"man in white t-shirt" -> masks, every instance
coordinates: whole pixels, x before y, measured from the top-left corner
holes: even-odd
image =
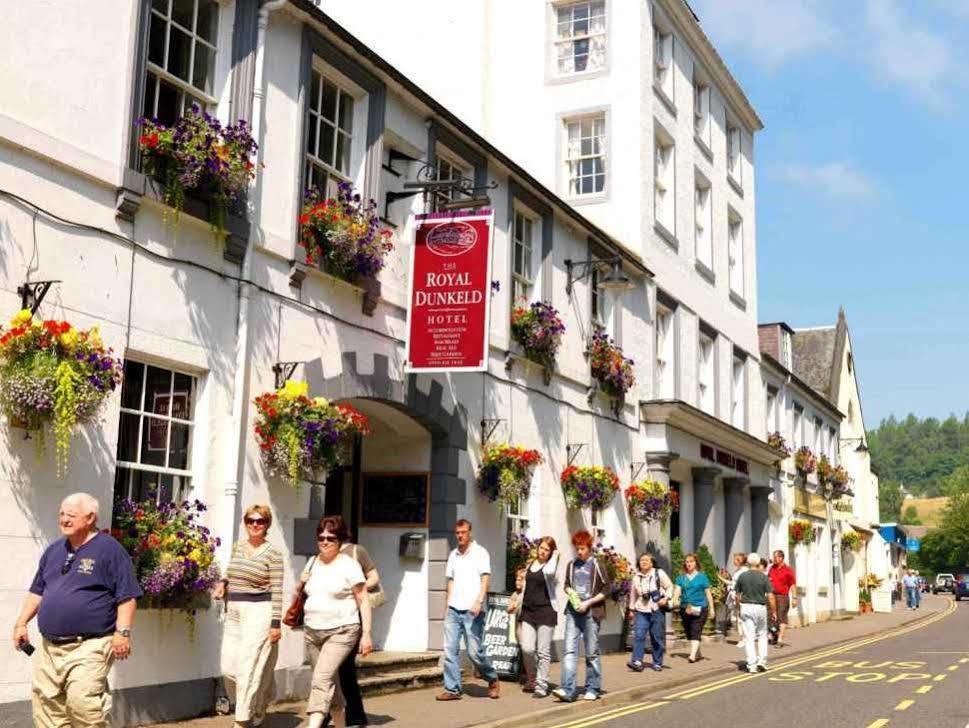
[[[485,618],[484,608],[491,573],[490,558],[487,550],[471,539],[472,524],[464,518],[455,523],[455,534],[458,546],[450,552],[446,567],[447,591],[446,615],[444,626],[444,691],[437,696],[438,701],[455,700],[462,698],[460,655],[461,637],[465,639],[469,658],[483,678],[488,681],[488,696],[493,699],[499,698],[499,685],[497,673],[485,651],[482,642]]]

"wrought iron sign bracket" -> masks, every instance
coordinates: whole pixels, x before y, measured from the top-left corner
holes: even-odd
[[[482,447],[486,447],[491,437],[499,425],[506,420],[502,418],[483,418],[480,423],[481,431]]]
[[[62,281],[56,280],[50,280],[48,281],[26,282],[17,288],[17,292],[21,297],[21,308],[30,310],[33,315],[38,309],[52,285]]]
[[[587,447],[585,443],[570,443],[566,445],[567,462],[567,466],[571,466],[583,448]]]
[[[305,362],[278,362],[273,365],[272,370],[275,376],[275,388],[279,389],[283,387],[293,374],[297,366]]]
[[[629,481],[634,483],[642,472],[647,466],[647,463],[644,461],[635,461],[630,463],[631,481]]]

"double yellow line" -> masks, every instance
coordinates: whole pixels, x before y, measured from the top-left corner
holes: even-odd
[[[636,703],[565,723],[558,724],[553,728],[584,728],[633,714],[665,706],[674,700],[686,700],[754,679],[765,674],[769,675],[798,665],[851,651],[864,646],[888,639],[897,637],[933,624],[949,616],[957,610],[955,601],[951,600],[949,606],[944,610],[915,624],[903,626],[875,636],[844,643],[836,647],[820,650],[791,659],[773,666],[769,673],[753,674],[744,674],[721,679],[662,696],[655,701],[642,703]]]

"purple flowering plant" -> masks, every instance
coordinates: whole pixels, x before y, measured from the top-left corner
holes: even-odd
[[[667,522],[676,504],[675,493],[660,482],[648,479],[637,483],[632,483],[625,491],[627,506],[630,516],[634,520],[642,522]]]
[[[222,240],[225,234],[225,220],[230,206],[242,196],[255,174],[255,166],[251,159],[257,148],[247,123],[241,119],[235,124],[224,125],[215,117],[203,111],[196,103],[169,128],[157,120],[143,117],[138,121],[140,128],[139,145],[144,171],[162,184],[164,202],[176,210],[176,219],[184,204],[186,190],[210,195],[212,233]]]
[[[221,542],[203,523],[206,506],[199,500],[156,504],[154,490],[150,489],[146,500],[140,502],[124,499],[116,502],[110,535],[120,542],[132,559],[137,580],[145,594],[139,602],[144,608],[173,609],[191,613],[210,604],[209,591],[221,577],[214,552]]]
[[[43,448],[45,430],[49,424],[55,436],[57,472],[60,477],[66,471],[70,456],[71,442],[76,425],[93,421],[105,400],[121,381],[121,362],[113,356],[112,350],[104,347],[97,327],[82,331],[66,321],[37,319],[26,309],[16,314],[7,328],[0,327],[0,410],[12,424],[37,433],[37,447]]]
[[[336,198],[328,197],[317,188],[306,191],[300,220],[300,245],[304,248],[307,264],[320,266],[330,274],[351,282],[361,278],[373,278],[383,269],[386,256],[393,248],[391,231],[382,227],[375,202],[371,199],[365,203],[349,182],[339,182]]]
[[[598,383],[602,391],[614,400],[614,410],[618,412],[627,392],[635,385],[634,363],[632,359],[624,356],[621,348],[616,345],[608,335],[601,331],[593,333],[589,348],[590,364],[591,375]]]
[[[569,465],[561,472],[560,481],[567,507],[571,509],[579,509],[588,507],[598,511],[607,507],[612,501],[619,486],[619,478],[611,468],[600,466],[583,466]]]
[[[546,384],[550,379],[551,373],[554,368],[556,355],[565,331],[565,326],[558,311],[549,302],[539,301],[526,306],[520,304],[514,308],[511,317],[511,336],[522,348],[527,358],[543,366],[546,373]]]

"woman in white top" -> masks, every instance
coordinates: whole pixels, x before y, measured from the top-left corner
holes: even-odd
[[[331,714],[335,728],[345,727],[344,701],[337,676],[340,665],[353,649],[359,638],[359,654],[365,656],[372,651],[370,604],[366,594],[365,578],[359,562],[339,551],[348,538],[347,528],[340,518],[324,517],[317,528],[319,555],[310,560],[301,577],[307,597],[304,608],[304,639],[313,670],[308,708],[308,728],[321,728],[327,713]]]
[[[661,569],[654,566],[653,555],[644,552],[638,559],[638,569],[632,580],[630,600],[634,613],[634,637],[632,658],[626,666],[635,671],[640,672],[644,669],[643,660],[647,633],[649,635],[651,646],[652,669],[657,672],[662,670],[665,648],[666,610],[673,592],[673,584],[668,575]]]

